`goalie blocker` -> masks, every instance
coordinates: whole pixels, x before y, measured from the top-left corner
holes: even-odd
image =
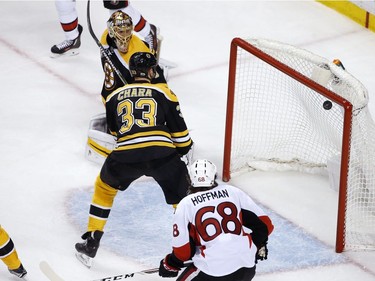
[[[107,133],[106,115],[103,113],[92,117],[89,124],[88,137],[85,152],[85,158],[91,161],[99,164],[103,164],[105,160],[108,155],[116,146],[116,142],[115,137]]]

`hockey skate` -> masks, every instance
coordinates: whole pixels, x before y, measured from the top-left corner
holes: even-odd
[[[73,40],[66,40],[59,44],[52,46],[51,51],[51,57],[55,58],[56,57],[63,55],[69,55],[71,56],[79,54],[79,48],[81,44],[81,42],[80,38],[83,30],[82,26],[78,23],[78,30],[79,34],[77,38]]]
[[[78,260],[86,266],[86,267],[91,268],[93,260],[94,256],[95,257],[100,244],[100,240],[104,232],[100,231],[95,231],[93,232],[86,232],[86,233],[82,235],[82,239],[87,240],[84,242],[80,243],[76,243],[75,247],[77,251],[76,256]]]
[[[158,37],[157,39],[158,34],[158,30],[156,26],[152,24],[150,24],[150,32],[145,38],[146,43],[149,45],[150,50],[155,52],[156,55],[159,50],[158,49]]]
[[[19,268],[11,270],[12,269],[8,269],[10,273],[20,278],[23,278],[27,273],[27,272],[23,266],[22,263]]]

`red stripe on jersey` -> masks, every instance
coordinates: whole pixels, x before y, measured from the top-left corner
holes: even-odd
[[[243,236],[247,236],[247,237],[249,241],[249,248],[251,248],[253,243],[252,238],[250,233],[247,233],[243,231],[242,234]]]
[[[173,247],[173,252],[176,257],[180,260],[182,261],[186,261],[190,259],[191,257],[191,248],[190,243],[186,243],[186,244],[180,247]]]
[[[139,21],[134,27],[134,31],[138,32],[142,30],[145,26],[146,25],[146,21],[143,17],[142,15]]]
[[[200,252],[203,257],[205,257],[205,252],[204,252],[206,248],[206,246],[201,246],[200,248]]]
[[[69,23],[61,23],[61,25],[64,31],[67,32],[73,31],[76,27],[77,29],[78,23],[78,18],[76,18],[73,22]]]
[[[185,261],[190,260],[194,253],[191,252],[193,247],[197,246],[201,246],[201,242],[198,234],[194,225],[190,223],[189,224],[189,237],[194,241],[194,245],[191,244],[191,241],[180,247],[173,247],[173,252],[178,259],[182,261]]]
[[[263,221],[266,225],[268,229],[268,235],[270,235],[274,229],[274,224],[273,226],[272,222],[268,216],[259,216],[259,219]]]
[[[178,280],[181,281],[191,280],[191,275],[193,275],[197,270],[197,269],[193,264],[190,268],[185,271],[181,275]],[[196,276],[195,274],[194,278]]]

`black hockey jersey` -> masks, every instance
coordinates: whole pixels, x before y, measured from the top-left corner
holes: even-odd
[[[191,139],[185,122],[181,112],[177,96],[172,92],[166,84],[135,83],[123,86],[108,95],[105,101],[107,123],[109,131],[117,138],[117,147],[113,152],[121,158],[120,162],[142,162],[165,157],[177,152],[181,155],[187,154],[193,143]]]
[[[147,44],[134,34],[129,42],[128,53],[123,53],[119,52],[113,39],[109,37],[108,30],[105,30],[101,38],[101,43],[112,62],[122,75],[127,83],[132,83],[134,79],[131,75],[129,69],[129,62],[130,58],[134,53],[139,52],[151,52]],[[114,70],[111,65],[101,53],[101,62],[105,77],[101,92],[103,103],[108,95],[118,88],[125,85],[124,84]],[[167,83],[163,73],[163,70],[158,66],[156,70],[157,72],[156,77],[152,81],[152,83]]]

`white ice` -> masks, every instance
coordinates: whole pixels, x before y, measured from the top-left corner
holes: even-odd
[[[66,281],[88,280],[155,267],[168,250],[171,209],[163,203],[159,189],[151,179],[141,179],[128,191],[119,194],[100,249],[90,271],[74,258],[74,246],[85,229],[94,180],[100,169],[99,165],[89,162],[83,157],[89,121],[92,116],[104,111],[99,95],[103,78],[98,49],[88,32],[86,20],[86,1],[77,1],[80,22],[84,28],[79,56],[54,59],[49,58],[49,47],[64,40],[53,1],[0,1],[0,58],[1,62],[0,143],[1,166],[0,173],[0,223],[11,235],[28,274],[28,281],[41,281],[46,280],[38,268],[39,262],[46,259]],[[222,164],[229,51],[230,41],[235,37],[257,37],[278,40],[301,47],[330,59],[338,58],[342,60],[346,68],[366,86],[370,93],[370,110],[375,117],[375,104],[372,97],[375,93],[374,69],[375,61],[375,35],[348,18],[313,1],[132,1],[133,5],[141,11],[145,18],[159,26],[164,39],[161,56],[178,64],[169,74],[169,84],[179,98],[186,121],[196,144],[195,158],[208,158],[215,162],[221,172]],[[291,281],[307,280],[375,281],[375,252],[349,251],[339,255],[334,252],[337,206],[337,193],[328,187],[328,178],[294,173],[269,173],[255,172],[235,178],[231,182],[245,190],[276,218],[276,230],[270,241],[269,260],[259,264],[256,280]],[[91,17],[94,29],[99,36],[104,29],[108,14],[100,1],[93,1]],[[7,272],[5,266],[0,262],[0,280],[17,280]],[[312,253],[308,245],[324,251]],[[145,278],[149,280],[160,280],[155,274]],[[289,259],[296,265],[292,269]]]

